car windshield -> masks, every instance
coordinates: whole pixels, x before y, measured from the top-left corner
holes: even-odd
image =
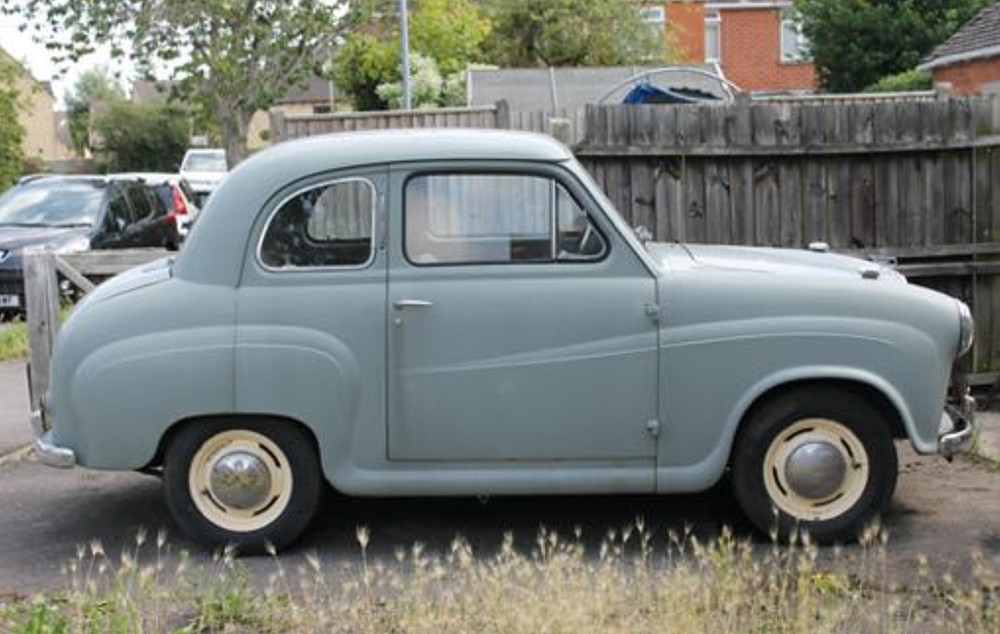
[[[205,172],[227,172],[227,166],[225,153],[221,152],[207,152],[189,153],[184,160],[182,167],[184,171]]]
[[[13,187],[0,197],[0,225],[15,226],[38,226],[57,227],[92,226],[98,218],[104,193],[104,183],[96,181],[42,180]]]

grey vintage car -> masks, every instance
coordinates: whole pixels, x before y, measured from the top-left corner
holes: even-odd
[[[183,253],[113,278],[84,299],[62,329],[53,355],[50,389],[34,418],[39,456],[49,465],[162,472],[168,506],[181,529],[210,543],[234,543],[246,551],[289,544],[306,528],[319,504],[325,481],[346,495],[375,496],[674,493],[706,490],[729,472],[739,504],[756,527],[785,536],[801,528],[823,542],[853,539],[887,506],[897,480],[895,440],[906,438],[917,452],[950,454],[967,448],[973,429],[967,395],[949,407],[946,396],[953,361],[970,348],[974,330],[968,307],[953,298],[910,284],[883,265],[824,252],[646,242],[639,240],[566,148],[544,136],[480,130],[434,130],[343,134],[278,144],[241,164],[212,196]]]

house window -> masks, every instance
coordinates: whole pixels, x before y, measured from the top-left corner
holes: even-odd
[[[658,34],[662,36],[665,30],[666,20],[666,12],[663,6],[648,6],[640,9],[639,14],[642,21],[654,28]]]
[[[721,26],[720,13],[716,10],[708,10],[705,14],[705,59],[706,63],[717,63],[721,62]]]
[[[803,32],[800,16],[794,11],[784,11],[781,16],[781,62],[795,62],[808,60],[810,56],[808,40]]]

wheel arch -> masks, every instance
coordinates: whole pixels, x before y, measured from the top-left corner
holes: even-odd
[[[730,461],[740,433],[758,410],[769,402],[795,391],[819,388],[826,388],[844,390],[864,399],[878,409],[888,424],[891,435],[894,439],[904,439],[909,437],[905,411],[899,396],[893,393],[891,397],[885,389],[870,382],[857,377],[826,376],[822,377],[798,378],[774,384],[757,394],[743,411],[731,436],[729,451]]]
[[[174,422],[164,431],[159,440],[153,459],[141,470],[155,470],[162,467],[167,450],[180,431],[189,425],[219,421],[260,420],[281,421],[296,427],[306,436],[312,445],[317,457],[321,461],[322,457],[318,439],[313,429],[301,421],[285,416],[263,413],[228,413],[220,414],[202,415],[187,417]]]

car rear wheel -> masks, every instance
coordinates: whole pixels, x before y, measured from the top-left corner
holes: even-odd
[[[808,532],[812,540],[824,543],[858,539],[887,507],[894,491],[897,474],[897,458],[888,422],[880,409],[853,391],[828,387],[812,387],[791,391],[772,399],[754,410],[736,438],[732,460],[733,486],[738,501],[745,514],[758,529],[787,542],[797,531]]]
[[[167,451],[164,467],[164,478],[168,507],[180,527],[193,538],[214,545],[234,545],[240,553],[254,554],[266,551],[269,545],[279,549],[297,538],[310,522],[319,505],[323,488],[321,471],[315,446],[310,437],[292,422],[250,419],[246,420],[219,420],[189,423],[174,437]]]

